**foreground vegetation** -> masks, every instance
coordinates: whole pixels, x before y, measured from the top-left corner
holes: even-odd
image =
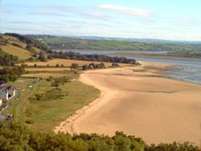
[[[14,81],[16,80],[25,72],[23,67],[21,67],[15,66],[17,67],[2,67],[0,70],[0,80],[6,82],[10,81]]]
[[[132,136],[128,136],[118,131],[115,136],[111,137],[106,136],[102,136],[94,134],[91,135],[85,134],[76,135],[72,136],[68,134],[63,134],[43,133],[34,131],[29,129],[22,124],[14,122],[8,122],[0,125],[0,150],[3,151],[201,151],[197,146],[192,145],[188,143],[180,144],[176,143],[168,144],[150,145],[146,145],[142,139]]]
[[[14,86],[18,88],[18,96],[10,102],[9,108],[4,112],[13,114],[16,120],[20,122],[25,123],[30,127],[42,131],[50,131],[61,122],[74,113],[75,111],[94,100],[99,94],[98,90],[90,86],[85,85],[78,81],[71,78],[78,76],[77,75],[61,77],[49,77],[48,79],[34,78],[29,78],[27,79],[21,78],[14,82]]]

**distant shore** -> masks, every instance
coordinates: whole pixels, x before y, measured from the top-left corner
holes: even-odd
[[[191,84],[166,78],[166,77],[160,73],[171,66],[155,63],[150,63],[142,62],[142,65],[137,67],[128,67],[100,70],[88,71],[81,75],[80,80],[81,81],[86,84],[91,85],[101,90],[101,96],[90,104],[79,110],[72,116],[55,128],[55,132],[82,133],[80,132],[113,135],[115,131],[123,131],[130,135],[135,135],[143,138],[146,142],[150,143],[173,142],[173,141],[182,142],[189,141],[198,144],[200,143],[201,135],[200,125],[201,121],[201,86]]]

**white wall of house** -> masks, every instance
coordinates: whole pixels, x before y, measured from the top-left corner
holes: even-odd
[[[2,106],[3,102],[2,98],[1,100],[0,98],[0,108]]]
[[[10,91],[1,91],[0,89],[0,98],[4,99],[5,100],[9,100],[13,98],[13,96],[14,98],[16,94],[16,90]]]
[[[16,90],[12,90],[14,91],[9,91],[7,95],[8,100],[13,98],[13,96],[14,98],[16,94]]]

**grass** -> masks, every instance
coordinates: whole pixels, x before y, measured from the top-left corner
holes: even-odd
[[[32,79],[18,79],[14,84],[18,89],[19,94],[15,99],[11,101],[10,106],[6,112],[14,114],[16,120],[25,123],[31,127],[31,128],[46,132],[50,131],[62,121],[74,113],[75,111],[88,104],[92,101],[99,96],[99,91],[92,87],[84,84],[76,80],[71,82],[68,82],[60,86],[61,97],[53,97],[54,91],[59,95],[57,91],[51,86],[51,82],[46,80]],[[46,94],[46,97],[43,96],[41,99],[37,100],[30,99],[39,94]],[[47,92],[51,92],[51,94]]]
[[[65,76],[69,77],[78,78],[79,73],[76,74],[68,68],[45,68],[37,67],[35,68],[25,68],[26,74],[23,74],[22,77],[27,78],[41,78],[46,79],[50,77],[63,77]]]
[[[94,63],[98,63],[94,61],[84,61],[78,60],[62,59],[51,59],[53,60],[49,60],[46,62],[29,62],[23,63],[29,66],[34,66],[36,64],[38,66],[49,66],[47,65],[51,66],[62,65],[67,66],[71,66],[73,62],[74,63],[81,65],[88,64],[93,62]],[[105,63],[106,66],[111,66],[111,63]]]
[[[32,67],[34,68],[25,68],[26,71],[31,72],[40,72],[44,71],[49,72],[55,71],[56,72],[64,71],[68,71],[71,69],[67,68],[61,68],[63,67],[57,68],[59,67],[55,68],[57,67],[53,68],[44,68],[46,67],[42,68],[36,68]]]
[[[24,78],[41,78],[45,79],[51,77],[62,77],[66,75],[67,74],[61,73],[28,73],[30,74],[25,74],[21,76]]]
[[[92,101],[99,96],[99,90],[92,87],[84,84],[78,81],[79,73],[72,71],[66,67],[50,67],[52,68],[44,67],[36,67],[32,68],[28,67],[24,69],[28,72],[15,82],[13,84],[18,90],[17,97],[11,101],[9,107],[4,113],[12,113],[17,121],[25,123],[32,128],[45,132],[48,132],[54,129],[54,127],[71,115],[77,110],[88,104]],[[47,62],[35,62],[32,64],[36,64],[39,66],[47,65],[48,64],[51,66],[56,66],[56,64],[63,64],[66,66],[71,65],[71,63],[78,62],[80,63],[84,61],[76,61],[61,59],[54,59]],[[64,77],[64,76],[68,79],[73,79],[72,81],[63,83],[58,77]],[[58,88],[54,88],[58,86],[52,83],[56,80],[61,82]]]
[[[17,97],[11,101],[9,107],[5,112],[13,114],[16,120],[25,123],[32,128],[45,132],[48,132],[54,129],[54,127],[71,115],[77,110],[88,104],[100,95],[100,91],[92,87],[84,84],[78,81],[79,73],[70,70],[67,66],[69,66],[73,63],[84,64],[91,62],[83,61],[72,60],[62,59],[53,59],[46,62],[31,62],[25,63],[29,66],[36,64],[39,66],[35,67],[26,67],[25,69],[27,73],[25,74],[13,84],[18,90]],[[64,77],[64,76],[73,80],[69,82],[65,82],[64,84],[59,84],[59,88],[54,88],[58,86],[52,83],[52,79],[56,79],[59,77]],[[58,64],[62,64],[66,67],[53,67]],[[51,68],[46,65],[53,66]],[[109,62],[108,66],[112,64]]]
[[[20,61],[21,60],[25,60],[31,57],[32,56],[31,52],[30,52],[27,50],[26,49],[15,46],[8,44],[9,45],[1,46],[2,51],[6,52],[7,53],[18,57]]]

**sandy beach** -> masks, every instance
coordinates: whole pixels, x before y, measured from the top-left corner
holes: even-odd
[[[80,80],[84,83],[91,85],[101,90],[101,95],[95,101],[79,110],[72,116],[55,128],[55,132],[82,133],[95,133],[109,135],[113,135],[117,131],[122,131],[127,134],[143,138],[148,143],[174,142],[172,141],[182,142],[189,141],[193,143],[200,144],[201,138],[201,86],[196,85],[185,82],[169,79],[160,74],[164,70],[170,66],[153,63],[142,63],[142,66],[134,67],[128,67],[100,70],[88,71],[81,75]]]

